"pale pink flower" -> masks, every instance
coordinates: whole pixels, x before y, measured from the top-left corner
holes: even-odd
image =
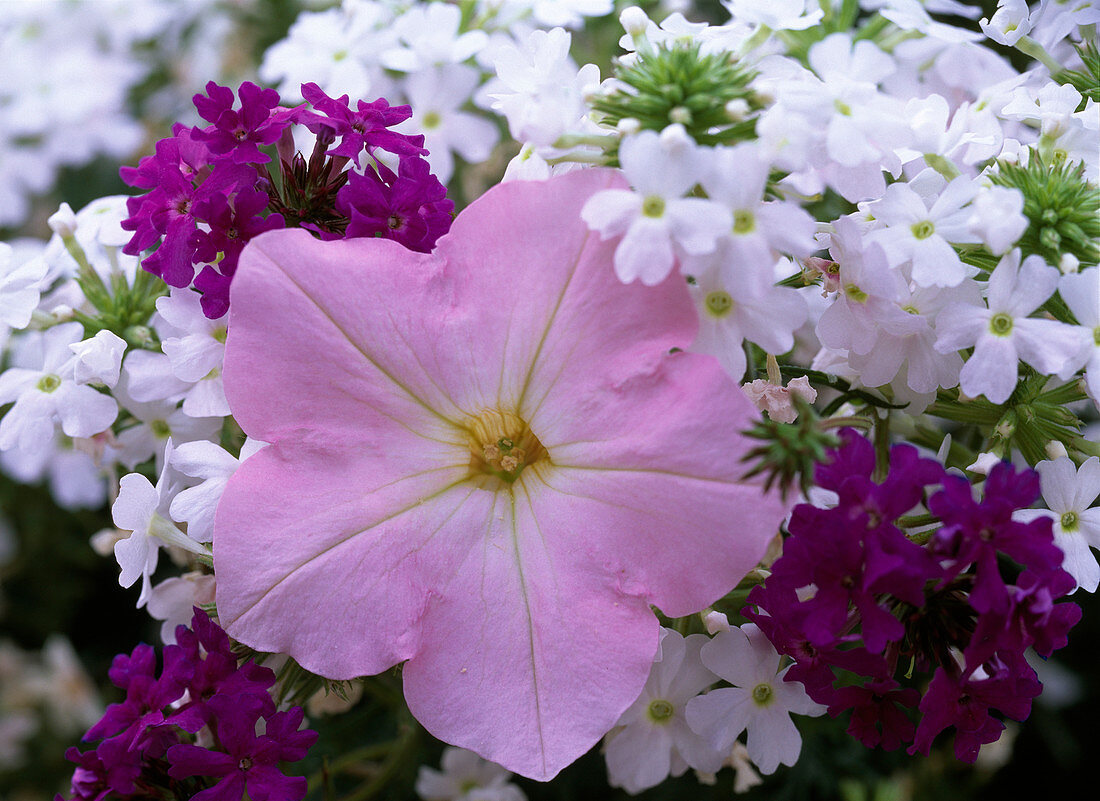
[[[814,403],[818,392],[810,385],[807,377],[801,376],[790,381],[786,387],[772,383],[763,379],[758,379],[743,385],[743,389],[754,404],[763,411],[768,412],[770,419],[786,423],[792,423],[797,419],[798,413],[794,405],[793,397],[798,396],[808,403]]]
[[[321,242],[302,230],[271,231],[248,244],[236,275],[224,375],[232,413],[248,435],[273,444],[244,461],[227,483],[214,522],[218,617],[230,634],[255,649],[290,654],[308,670],[336,680],[377,673],[400,663],[408,708],[432,734],[531,778],[548,779],[593,746],[639,695],[659,644],[654,605],[672,617],[695,613],[721,597],[758,561],[786,511],[779,499],[741,481],[748,442],[739,434],[756,412],[712,357],[681,352],[693,339],[697,322],[684,280],[676,275],[655,287],[620,284],[610,268],[615,245],[588,231],[579,210],[594,193],[624,185],[616,172],[587,169],[542,182],[512,182],[495,187],[463,212],[432,254],[418,254],[382,238]]]

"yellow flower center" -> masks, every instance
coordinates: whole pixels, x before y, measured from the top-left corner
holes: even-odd
[[[526,468],[540,462],[545,463],[549,461],[545,448],[523,419],[512,413],[486,409],[467,423],[471,456],[470,467],[470,476],[485,482],[481,485],[486,488],[494,488],[513,483]]]

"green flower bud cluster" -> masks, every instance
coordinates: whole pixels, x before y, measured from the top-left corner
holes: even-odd
[[[827,449],[837,446],[838,440],[834,435],[822,428],[820,419],[811,406],[799,397],[792,395],[792,401],[799,412],[795,423],[785,423],[763,418],[743,434],[761,441],[760,445],[749,451],[742,461],[753,464],[745,475],[746,479],[758,475],[763,475],[766,491],[777,485],[784,499],[797,483],[805,495],[813,484],[814,465],[825,460]]]
[[[931,415],[977,426],[989,440],[986,448],[1007,458],[1013,450],[1018,450],[1031,466],[1047,458],[1046,446],[1053,441],[1061,442],[1069,451],[1081,450],[1080,419],[1066,406],[1087,398],[1079,381],[1073,381],[1047,389],[1051,377],[1030,373],[1020,384],[1005,404],[994,404],[983,397],[969,400],[959,399],[957,390],[941,390],[937,399],[925,412]]]
[[[72,317],[84,326],[86,337],[90,337],[102,330],[109,330],[124,339],[131,347],[159,349],[156,334],[148,324],[154,312],[156,300],[167,293],[168,287],[162,279],[139,268],[132,285],[119,269],[109,275],[109,286],[91,265],[86,255],[74,236],[63,236],[63,243],[78,265],[77,281],[85,297],[95,310],[95,316],[77,310]]]
[[[595,98],[590,104],[599,123],[615,127],[625,120],[636,120],[639,128],[660,131],[674,123],[680,123],[697,143],[707,145],[727,144],[753,138],[755,127],[753,116],[763,105],[750,86],[756,74],[729,53],[702,54],[697,43],[677,43],[638,53],[632,64],[617,67],[614,77],[621,87]]]
[[[1050,164],[1045,163],[1037,151],[1032,149],[1026,166],[1001,162],[997,173],[991,176],[995,184],[1020,190],[1024,197],[1024,213],[1030,223],[1018,243],[1024,256],[1038,254],[1053,266],[1059,266],[1063,256],[1069,253],[1083,266],[1096,265],[1100,257],[1100,189],[1085,180],[1083,165],[1067,163],[1064,158],[1055,157]]]

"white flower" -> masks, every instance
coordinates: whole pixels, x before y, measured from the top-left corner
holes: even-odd
[[[662,629],[660,652],[641,695],[623,714],[605,740],[605,753],[610,783],[633,793],[655,786],[671,775],[679,776],[689,767],[708,773],[717,772],[724,760],[724,749],[715,750],[687,726],[684,707],[700,692],[715,682],[716,678],[700,661],[699,652],[708,638],[700,634],[684,637],[671,629]]]
[[[166,644],[176,643],[175,630],[178,625],[190,625],[194,607],[213,602],[215,597],[215,577],[211,574],[192,571],[177,577],[168,578],[151,589],[146,608],[153,618],[163,621],[160,632],[162,641]]]
[[[265,82],[274,83],[286,103],[301,102],[300,85],[306,82],[316,82],[327,94],[336,97],[346,93],[353,98],[371,98],[389,94],[393,85],[377,62],[377,54],[393,46],[396,38],[391,28],[393,13],[385,3],[359,2],[318,12],[302,12],[290,28],[286,38],[276,43],[266,51],[258,73]]]
[[[198,485],[182,490],[172,499],[169,509],[172,519],[186,523],[188,536],[200,542],[211,542],[213,534],[214,515],[222,494],[229,479],[243,461],[263,447],[265,443],[247,438],[238,460],[214,443],[200,440],[179,445],[171,455],[171,466],[186,476],[202,480]]]
[[[548,27],[560,26],[569,27],[577,27],[582,25],[585,17],[595,17],[607,15],[613,10],[613,0],[534,0],[534,17],[542,25]],[[531,0],[520,0],[526,4]]]
[[[132,473],[122,477],[118,496],[112,506],[112,518],[118,530],[133,532],[127,537],[117,542],[114,547],[115,556],[121,569],[119,582],[122,587],[130,587],[141,577],[142,589],[137,604],[139,608],[147,603],[151,590],[150,577],[157,567],[160,543],[176,546],[197,554],[209,554],[208,550],[179,530],[168,518],[168,506],[175,491],[175,482],[169,478],[171,468],[166,464],[155,487],[143,475]],[[170,458],[171,442],[168,443],[165,462]]]
[[[1100,459],[1093,455],[1076,468],[1068,457],[1039,462],[1035,468],[1040,474],[1042,497],[1049,510],[1019,510],[1013,514],[1014,519],[1027,522],[1040,517],[1048,517],[1053,521],[1054,542],[1064,553],[1063,567],[1086,592],[1095,592],[1100,582],[1100,565],[1089,547],[1100,549],[1100,507],[1089,508],[1100,494]]]
[[[747,143],[731,148],[716,148],[708,155],[709,166],[700,180],[710,198],[729,207],[734,218],[730,234],[737,259],[750,265],[758,265],[769,272],[779,251],[796,256],[808,256],[814,249],[815,222],[809,214],[797,205],[780,201],[763,201],[771,166],[756,143]]]
[[[1084,345],[1074,367],[1084,364],[1086,385],[1095,402],[1100,403],[1100,268],[1093,267],[1080,272],[1064,275],[1059,280],[1059,292],[1084,332]],[[1063,373],[1062,378],[1069,377]]]
[[[1032,35],[1038,42],[1049,49],[1053,47],[1081,26],[1100,23],[1100,9],[1091,0],[1044,0],[1031,16]]]
[[[107,429],[117,416],[117,405],[112,398],[74,380],[75,358],[69,346],[82,339],[82,325],[74,322],[56,326],[43,334],[41,340],[41,366],[36,369],[13,367],[0,375],[0,405],[14,401],[14,405],[0,421],[0,451],[16,447],[22,450],[33,450],[53,437],[55,423],[59,422],[63,431],[70,437],[90,437]]]
[[[501,766],[483,759],[469,750],[449,746],[444,750],[441,760],[442,772],[423,766],[419,769],[415,790],[424,801],[525,801],[526,796],[520,789],[509,781],[512,774]]]
[[[988,284],[987,306],[956,302],[943,309],[936,320],[937,340],[935,348],[944,354],[973,346],[974,351],[963,367],[960,376],[960,389],[971,397],[983,394],[993,403],[1004,403],[1016,387],[1018,363],[1021,359],[1043,374],[1052,375],[1059,373],[1077,356],[1084,344],[1082,329],[1055,321],[1027,317],[1053,294],[1060,275],[1039,256],[1031,255],[1020,265],[1020,250],[1014,250],[1002,259],[991,275]]]
[[[225,397],[221,371],[226,333],[225,317],[212,321],[203,315],[198,294],[186,288],[172,291],[170,296],[159,298],[157,302],[158,311],[167,325],[160,326],[163,354],[142,350],[131,350],[125,360],[124,366],[129,394],[135,401],[142,402],[183,397],[183,412],[194,417],[224,417],[231,413]]]
[[[453,154],[458,153],[467,163],[476,164],[488,159],[499,137],[497,127],[487,119],[459,109],[467,102],[478,85],[479,75],[476,69],[467,65],[457,64],[445,68],[431,67],[413,73],[407,77],[404,83],[413,113],[412,117],[396,126],[395,130],[411,134],[422,133],[425,138],[425,146],[429,151],[428,160],[432,170],[442,183],[446,183],[452,175],[454,164]]]
[[[116,460],[130,470],[156,455],[156,467],[158,474],[163,468],[162,460],[165,446],[169,438],[177,445],[198,440],[214,440],[223,425],[222,417],[192,417],[179,408],[175,398],[138,402],[131,397],[129,384],[131,378],[130,361],[113,393],[119,403],[134,419],[134,423],[120,430],[115,439],[114,450]]]
[[[716,356],[722,366],[733,379],[740,381],[745,372],[747,362],[742,342],[747,339],[759,345],[769,353],[780,354],[789,351],[794,345],[793,332],[807,320],[808,312],[805,302],[796,289],[774,286],[770,278],[752,272],[752,267],[739,263],[736,251],[728,239],[722,239],[713,255],[685,258],[681,271],[695,280],[688,286],[699,313],[700,326],[691,350]]]
[[[714,747],[728,752],[742,731],[747,730],[747,753],[762,774],[774,773],[779,764],[794,765],[801,751],[801,736],[790,717],[791,713],[814,716],[823,714],[826,707],[811,701],[801,683],[784,681],[787,668],[780,670],[780,657],[762,632],[753,624],[719,633],[702,648],[701,658],[708,668],[734,686],[730,688],[718,688],[690,701],[687,707],[687,719],[693,730],[705,736]]]
[[[1029,9],[1026,0],[1000,0],[998,7],[990,19],[982,18],[979,22],[982,31],[992,40],[1002,45],[1013,46],[1024,36],[1030,32]]]
[[[881,243],[892,265],[896,267],[911,260],[911,277],[919,286],[957,286],[971,271],[961,261],[951,244],[975,242],[977,238],[969,231],[970,209],[964,208],[977,192],[977,187],[969,177],[959,176],[944,187],[930,204],[910,184],[898,182],[890,185],[881,199],[867,204],[867,208],[885,227],[871,233],[867,240]]]
[[[1019,189],[999,186],[991,186],[980,190],[969,206],[970,214],[967,224],[969,230],[983,242],[994,255],[1001,256],[1014,246],[1027,228],[1029,221],[1023,213],[1024,199],[1023,194]]]
[[[400,43],[380,53],[381,64],[389,69],[406,72],[412,72],[433,66],[443,67],[463,62],[481,50],[489,42],[485,31],[475,30],[459,33],[461,11],[458,6],[444,3],[416,4],[395,20],[392,28]]]
[[[81,732],[96,723],[103,714],[104,709],[93,684],[69,641],[61,635],[51,634],[42,648],[43,666],[28,678],[26,689],[44,702],[53,727],[60,732]]]
[[[599,84],[599,68],[588,64],[578,72],[569,54],[571,35],[558,27],[550,31],[533,30],[520,46],[508,42],[494,52],[493,65],[498,76],[497,89],[487,91],[493,108],[506,118],[513,138],[519,141],[547,147],[572,127],[578,127],[587,110],[582,93],[585,86]]]
[[[64,509],[99,509],[107,500],[107,478],[104,470],[88,452],[74,448],[74,441],[59,432],[55,432],[49,439],[38,442],[35,448],[29,451],[15,448],[0,453],[0,468],[17,481],[26,484],[35,484],[42,481],[47,481],[51,495],[55,502]]]
[[[39,302],[41,290],[47,271],[47,265],[44,259],[34,258],[20,262],[14,260],[12,246],[0,241],[0,328],[7,326],[20,330],[29,324],[32,314]]]
[[[905,285],[900,275],[888,266],[884,252],[879,244],[872,243],[864,247],[856,222],[849,218],[841,218],[835,222],[836,233],[832,237],[831,254],[838,264],[839,287],[833,301],[819,319],[816,328],[817,335],[822,344],[833,350],[847,350],[860,354],[869,353],[883,332],[883,322],[905,317],[898,302],[905,296]]]
[[[700,198],[683,198],[699,180],[702,170],[698,149],[680,125],[673,125],[660,134],[646,130],[625,139],[620,148],[620,160],[623,171],[635,190],[604,190],[593,195],[582,208],[582,219],[605,239],[623,234],[614,256],[615,273],[625,284],[639,278],[645,285],[656,285],[666,278],[672,269],[676,256],[674,244],[688,254],[702,255],[713,251],[717,241],[732,225],[731,213],[718,203]]]
[[[765,3],[758,0],[722,0],[722,4],[734,20],[752,23],[774,30],[802,30],[814,26],[822,19],[824,12],[817,2],[808,3],[804,0],[769,0]]]
[[[98,383],[113,389],[118,382],[123,356],[126,349],[126,342],[121,338],[109,330],[101,330],[91,338],[70,345],[70,349],[76,356],[74,367],[74,379],[79,384]]]

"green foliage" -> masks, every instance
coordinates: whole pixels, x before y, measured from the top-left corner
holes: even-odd
[[[1053,77],[1057,83],[1071,85],[1083,95],[1078,111],[1083,110],[1089,98],[1095,102],[1100,102],[1100,53],[1096,41],[1088,41],[1074,46],[1083,63],[1083,70],[1064,70]]]

